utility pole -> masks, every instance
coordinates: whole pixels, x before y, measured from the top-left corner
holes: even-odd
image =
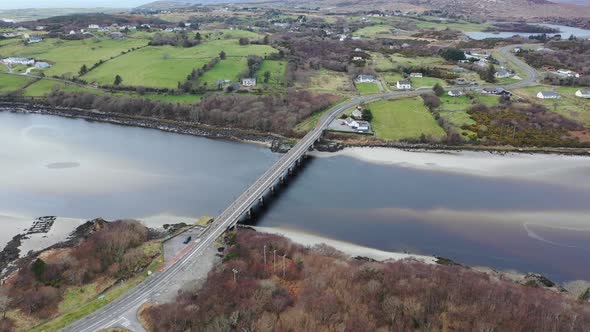
[[[263,248],[264,252],[264,265],[266,269],[267,260],[266,259],[266,246],[265,244]]]
[[[273,254],[274,255],[273,260],[273,271],[276,275],[276,249],[274,249]]]
[[[283,258],[283,278],[285,278],[286,270],[286,266],[285,261],[286,257],[286,253],[284,253]]]
[[[233,274],[234,278],[234,283],[237,283],[237,278],[236,276],[239,271],[236,269],[232,269]]]

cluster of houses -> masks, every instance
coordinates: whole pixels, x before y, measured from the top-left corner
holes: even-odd
[[[537,98],[542,99],[560,99],[561,95],[553,91],[541,91],[537,93]],[[585,90],[581,89],[576,91],[574,95],[577,97],[581,98],[590,99],[590,90]]]
[[[34,59],[22,57],[11,57],[3,59],[2,58],[2,63],[6,64],[7,65],[18,65],[33,66],[38,69],[46,69],[51,67],[52,66],[48,63],[43,61],[35,61]]]
[[[363,75],[358,75],[356,79],[355,78],[355,83],[376,83],[377,81],[376,77],[373,75],[367,75],[361,74]],[[408,79],[404,79],[406,80],[400,80],[396,82],[396,88],[400,90],[408,90],[412,89],[411,81]],[[410,78],[422,78],[423,74],[418,72],[414,72],[409,74]]]

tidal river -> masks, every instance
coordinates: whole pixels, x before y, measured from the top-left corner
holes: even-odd
[[[522,272],[538,272],[558,281],[590,278],[590,158],[580,157],[515,155],[501,156],[485,153],[426,153],[381,149],[348,149],[336,154],[316,154],[271,204],[267,211],[256,221],[258,225],[310,233],[389,251],[403,251],[447,257],[468,265],[480,265]],[[138,218],[153,226],[176,221],[188,221],[202,215],[216,215],[280,156],[261,146],[166,133],[161,131],[120,126],[47,116],[0,113],[0,221],[4,226],[0,238],[3,244],[15,234],[30,226],[33,217],[52,215],[60,216],[49,235],[35,238],[39,241],[66,233],[83,220],[99,217],[108,219]]]

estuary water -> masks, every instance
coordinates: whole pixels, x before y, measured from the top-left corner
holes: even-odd
[[[314,155],[255,221],[260,226],[301,231],[388,251],[408,251],[419,254],[444,256],[468,265],[479,265],[522,272],[540,272],[557,281],[580,279],[590,280],[590,165],[590,159],[583,157],[512,155],[502,156],[485,153],[428,153],[381,149],[348,149],[340,153]],[[128,127],[48,116],[0,112],[0,222],[3,228],[0,237],[3,246],[13,235],[32,225],[32,218],[49,215],[59,216],[49,237],[65,234],[82,221],[98,217],[107,219],[136,218],[151,226],[180,221],[191,221],[202,215],[215,216],[279,157],[264,146],[167,133],[156,130]]]
[[[561,31],[557,33],[547,34],[548,36],[561,35],[562,39],[566,39],[573,35],[580,39],[590,39],[590,30],[566,26],[561,25],[547,24],[535,24],[539,25],[553,28]],[[506,32],[492,33],[494,32],[486,32],[476,31],[474,32],[465,32],[465,34],[471,38],[476,40],[480,40],[488,38],[508,38],[517,35],[527,38],[532,35],[539,35],[539,33]]]

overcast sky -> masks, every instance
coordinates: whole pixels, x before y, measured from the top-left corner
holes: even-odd
[[[0,10],[5,9],[36,8],[85,8],[102,7],[125,8],[135,7],[147,3],[152,2],[152,0],[0,0]]]

